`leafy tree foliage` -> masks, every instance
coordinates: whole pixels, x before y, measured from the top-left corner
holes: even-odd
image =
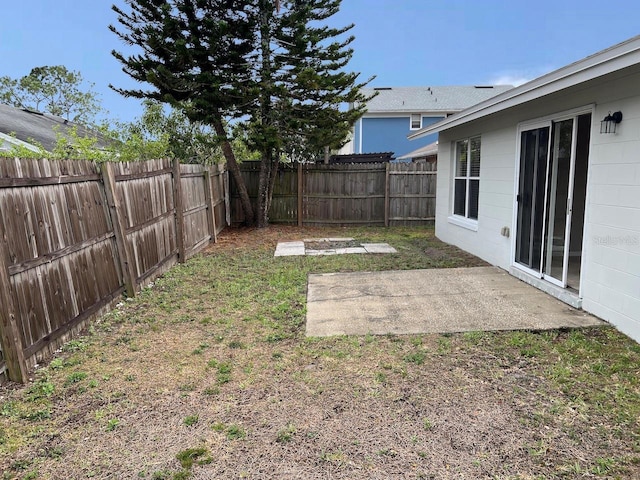
[[[0,102],[20,108],[26,108],[59,116],[80,124],[88,125],[93,123],[96,116],[101,110],[97,95],[92,89],[94,84],[89,84],[88,89],[83,89],[84,80],[80,72],[68,70],[65,66],[59,65],[57,66],[43,66],[33,68],[28,75],[18,79],[13,79],[7,76],[0,77]]]
[[[0,156],[24,158],[79,159],[98,161],[125,161],[129,162],[162,158],[176,159],[183,163],[198,163],[211,164],[224,162],[224,156],[209,127],[191,122],[180,110],[171,109],[167,112],[166,106],[156,101],[145,100],[143,115],[131,123],[118,122],[89,129],[75,127],[56,130],[56,146],[49,152],[32,140],[28,142],[38,148],[38,152],[21,145],[16,145],[9,150],[0,151]],[[259,160],[259,154],[249,150],[243,135],[239,128],[234,128],[232,146],[244,158],[250,160]]]
[[[355,38],[346,35],[353,25],[342,28],[331,28],[325,22],[339,10],[341,0],[225,0],[128,0],[129,12],[114,5],[120,27],[109,27],[128,45],[138,49],[138,53],[130,55],[113,52],[127,74],[150,87],[147,91],[115,89],[125,95],[165,102],[182,110],[189,120],[212,127],[240,192],[245,218],[261,227],[266,224],[278,163],[283,158],[295,159],[310,158],[325,146],[338,147],[344,142],[353,123],[362,113],[366,99],[359,90],[366,83],[358,83],[358,74],[344,71],[353,53],[349,46]],[[251,203],[238,167],[229,126],[239,119],[246,124],[245,132],[249,147],[261,154],[259,191],[256,208]],[[340,107],[346,104],[357,106],[347,111]]]

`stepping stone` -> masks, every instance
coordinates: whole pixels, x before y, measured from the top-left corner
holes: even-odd
[[[397,253],[396,249],[385,243],[372,243],[370,244],[362,244],[362,247],[369,253]]]
[[[292,242],[279,242],[277,245],[276,250],[274,254],[275,257],[288,256],[301,256],[305,255],[305,245],[303,241],[294,241]]]

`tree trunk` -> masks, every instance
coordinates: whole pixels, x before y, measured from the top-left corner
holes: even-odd
[[[270,20],[273,14],[273,5],[270,0],[260,0],[259,4],[260,12],[260,53],[262,58],[260,70],[261,89],[260,98],[260,119],[263,135],[270,135],[272,123],[272,107],[271,103],[272,85],[272,62]],[[255,222],[258,229],[268,226],[268,212],[270,204],[270,183],[273,166],[274,150],[270,143],[271,139],[263,139],[262,158],[260,168],[258,195],[255,216]]]
[[[267,211],[270,211],[271,205],[272,205],[273,193],[278,174],[279,160],[278,160],[280,155],[279,152],[276,152],[275,157],[272,162],[272,166],[271,169],[267,195]]]
[[[268,212],[270,200],[269,193],[269,188],[272,168],[273,164],[271,151],[270,150],[266,152],[261,161],[259,179],[258,196],[255,214],[255,223],[258,228],[262,228],[268,226]]]
[[[222,138],[221,147],[228,167],[233,177],[239,193],[243,212],[245,225],[252,226],[254,222],[254,214],[250,198],[244,180],[242,176],[234,153],[230,143],[223,123],[221,119],[217,119],[213,122],[214,129],[218,137]]]

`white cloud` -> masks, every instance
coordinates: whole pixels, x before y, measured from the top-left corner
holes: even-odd
[[[497,85],[509,85],[518,86],[523,84],[531,80],[532,78],[519,75],[504,74],[500,76],[494,77],[490,82],[490,84]]]
[[[554,70],[555,68],[551,66],[545,66],[533,69],[529,69],[525,71],[504,71],[496,73],[490,77],[490,84],[499,85],[508,85],[519,86],[545,74]]]

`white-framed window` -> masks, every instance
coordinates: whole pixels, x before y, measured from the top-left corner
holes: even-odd
[[[478,208],[480,173],[481,149],[481,138],[478,136],[462,140],[457,141],[455,145],[455,165],[454,188],[453,214],[459,216],[478,221]]]
[[[422,128],[422,114],[418,113],[419,114],[411,114],[410,121],[410,129],[413,130],[417,130]]]

